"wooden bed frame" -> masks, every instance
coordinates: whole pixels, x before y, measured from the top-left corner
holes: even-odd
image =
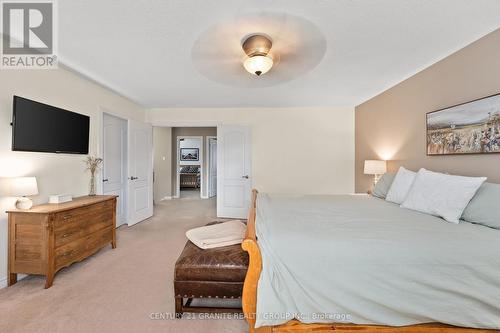
[[[326,324],[304,324],[296,320],[292,320],[282,325],[270,326],[255,328],[256,318],[257,288],[258,282],[262,268],[262,258],[256,236],[255,226],[257,190],[253,189],[245,238],[242,243],[242,248],[249,253],[249,266],[244,283],[242,299],[242,306],[245,317],[249,325],[249,333],[288,333],[311,332],[319,333],[326,332],[347,333],[360,332],[367,333],[371,332],[382,333],[480,333],[500,333],[500,330],[477,329],[452,326],[438,323],[432,323],[398,327],[373,325],[343,324],[338,323]]]
[[[180,179],[180,188],[199,188],[198,179],[199,174],[197,173],[180,173],[179,177]]]

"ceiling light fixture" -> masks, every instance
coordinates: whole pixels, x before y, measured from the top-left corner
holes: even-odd
[[[263,35],[252,35],[243,42],[242,47],[248,58],[244,61],[243,65],[246,70],[250,73],[259,76],[268,72],[272,68],[273,64],[273,59],[269,56],[269,52],[272,46],[271,40],[267,37]]]

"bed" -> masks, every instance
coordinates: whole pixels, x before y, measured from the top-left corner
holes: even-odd
[[[403,332],[500,332],[500,231],[471,223],[450,224],[437,217],[401,208],[397,205],[369,196],[287,196],[258,194],[254,189],[245,240],[241,246],[249,253],[250,263],[243,290],[243,308],[251,332],[350,332],[354,331]]]
[[[180,170],[179,176],[180,180],[180,188],[199,188],[200,186],[200,177],[199,166],[194,165],[192,166],[183,166]]]

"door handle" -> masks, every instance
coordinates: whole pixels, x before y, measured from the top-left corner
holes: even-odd
[[[242,178],[247,179],[249,179],[249,176],[247,175],[243,176],[242,177]]]
[[[137,177],[131,176],[130,179],[131,180],[135,180],[139,178]]]
[[[108,179],[103,179],[103,182],[108,182]]]

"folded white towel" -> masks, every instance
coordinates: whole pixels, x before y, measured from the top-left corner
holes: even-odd
[[[187,231],[186,234],[187,238],[197,246],[203,249],[208,249],[232,245],[241,243],[245,236],[246,226],[241,220],[233,220],[227,222],[196,228]]]

